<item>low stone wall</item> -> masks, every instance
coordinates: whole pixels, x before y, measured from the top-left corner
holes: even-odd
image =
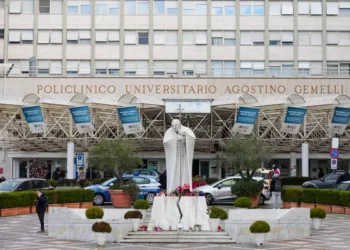
[[[104,219],[92,220],[86,219],[85,214],[85,209],[70,209],[63,207],[53,208],[50,209],[48,218],[49,236],[54,238],[67,239],[77,240],[84,241],[95,241],[94,234],[92,231],[92,225],[97,221],[104,221],[109,223],[112,228],[112,232],[109,234],[107,234],[107,242],[120,242],[120,240],[132,230],[132,224],[131,220],[125,220],[124,215],[129,209],[108,209],[104,210]]]
[[[263,220],[269,223],[271,231],[266,234],[266,240],[289,239],[302,238],[310,236],[310,208],[292,208],[290,209],[241,209],[229,210],[229,219],[225,221],[225,229],[236,243],[251,243],[255,242],[254,234],[250,233],[249,229],[252,223],[258,220]]]

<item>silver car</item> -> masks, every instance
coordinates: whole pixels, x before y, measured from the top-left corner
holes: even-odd
[[[236,197],[232,195],[231,188],[238,180],[241,180],[241,176],[232,176],[234,177],[229,177],[218,181],[214,183],[209,185],[201,186],[195,189],[196,191],[200,191],[204,193],[204,194],[206,198],[208,206],[209,205],[214,204],[212,203],[228,202],[232,203]],[[260,205],[264,204],[265,201],[270,199],[270,187],[268,183],[264,182],[264,186],[260,197],[259,204]],[[265,179],[258,177],[253,177],[253,180],[257,181],[261,181]]]

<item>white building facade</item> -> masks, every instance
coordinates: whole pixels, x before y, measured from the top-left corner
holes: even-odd
[[[269,125],[259,126],[255,135],[271,141],[274,161],[282,165],[283,175],[301,175],[301,143],[309,143],[309,176],[315,176],[319,168],[330,169],[330,158],[328,152],[332,135],[326,132],[333,108],[338,105],[348,106],[337,98],[342,95],[350,96],[350,1],[190,1],[184,0],[172,1],[56,0],[12,0],[0,2],[0,60],[4,65],[3,77],[0,81],[0,95],[3,99],[0,109],[9,112],[2,111],[0,146],[3,150],[0,166],[5,177],[27,177],[39,166],[44,165],[51,170],[58,166],[67,167],[66,143],[73,140],[76,144],[76,152],[86,152],[96,137],[111,137],[105,134],[86,135],[85,144],[75,137],[73,129],[61,124],[61,118],[55,116],[51,131],[61,130],[55,134],[45,135],[37,141],[24,136],[20,131],[14,134],[12,126],[19,130],[14,121],[17,113],[11,108],[29,105],[25,99],[26,95],[37,95],[40,104],[50,112],[64,112],[61,106],[72,106],[72,97],[83,94],[91,100],[98,99],[109,108],[97,107],[96,115],[103,110],[113,110],[121,97],[126,94],[154,96],[161,98],[163,102],[189,100],[212,101],[224,96],[235,97],[230,111],[227,107],[212,108],[208,116],[192,114],[186,120],[192,129],[197,130],[200,142],[195,154],[195,173],[208,177],[222,177],[223,171],[213,160],[217,141],[230,137],[230,132],[223,132],[225,126],[229,131],[233,124],[225,122],[233,119],[236,108],[246,104],[240,96],[252,96],[259,103],[271,102],[275,106],[259,116],[262,125],[266,120],[273,124],[280,124],[277,113],[282,112],[289,102],[287,97],[295,94],[312,107],[299,136],[288,141],[285,135],[271,134]],[[158,106],[158,111],[144,109],[144,126],[151,130],[160,122],[152,133],[143,135],[144,140],[158,141],[154,148],[145,147],[139,152],[147,167],[163,171],[165,167],[164,153],[161,149],[161,138],[173,115],[168,117],[164,108]],[[350,165],[349,139],[346,134],[340,136],[342,167]],[[123,136],[111,128],[117,121],[116,117],[107,127],[117,136]],[[326,106],[321,109],[322,116],[317,108],[323,101]],[[282,144],[273,146],[273,139],[280,140]],[[65,138],[62,142],[53,138],[61,136]],[[276,97],[284,98],[285,102],[276,101]],[[101,124],[94,120],[96,130]],[[107,122],[101,118],[101,123],[107,126]],[[316,141],[325,141],[321,146]],[[49,99],[58,101],[44,102]],[[69,113],[66,118],[69,125]]]

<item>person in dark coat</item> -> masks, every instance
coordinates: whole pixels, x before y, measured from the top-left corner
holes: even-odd
[[[3,176],[1,177],[0,178],[0,183],[6,181],[5,177]]]
[[[319,170],[318,177],[319,179],[323,177],[324,175],[323,169],[321,167]]]
[[[346,171],[343,176],[343,181],[350,181],[350,175],[348,171]]]
[[[46,196],[41,191],[37,190],[36,193],[37,196],[36,201],[36,209],[39,219],[41,227],[41,230],[36,233],[43,233],[45,232],[44,225],[44,217],[46,210],[48,206],[48,200]]]
[[[166,190],[167,186],[167,177],[166,170],[160,175],[159,179],[161,186],[162,189],[165,190]]]

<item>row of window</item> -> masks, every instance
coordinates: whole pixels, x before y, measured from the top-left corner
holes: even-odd
[[[269,31],[269,46],[291,46],[294,42],[294,36],[293,31]],[[235,31],[229,31],[212,31],[211,36],[211,44],[215,46],[234,46],[236,43],[236,35]],[[303,46],[317,46],[322,45],[322,31],[299,31],[298,36],[298,45]],[[178,31],[166,30],[158,31],[154,31],[154,45],[178,45]],[[263,46],[265,42],[264,31],[241,31],[240,45],[246,45]],[[207,45],[207,31],[183,31],[182,45]],[[124,40],[126,45],[149,45],[149,31],[125,31],[125,38]],[[38,44],[62,44],[62,30],[38,30]],[[67,30],[67,44],[91,44],[91,34],[90,30]],[[95,39],[97,44],[119,44],[120,40],[120,35],[118,30],[97,30]],[[346,46],[350,45],[350,32],[340,31],[329,31],[327,34],[327,45],[335,45]],[[33,43],[33,30],[9,30],[9,43],[15,43],[29,44]]]
[[[297,67],[294,67],[293,62],[282,62],[270,61],[268,69],[265,69],[264,61],[241,61],[239,68],[240,76],[265,76],[265,70],[269,70],[268,71],[269,76],[292,76],[297,73],[300,76],[321,76],[325,70],[322,66],[322,62],[310,62],[304,61],[298,62]],[[181,70],[179,69],[177,61],[154,61],[152,69],[154,75],[160,76],[163,75],[177,75],[180,70],[184,76],[196,76],[200,75],[205,76],[208,70],[206,61],[183,61]],[[67,66],[66,73],[69,75],[88,75],[92,74],[101,75],[120,75],[120,70],[119,61],[95,61],[95,66],[92,70],[90,61],[82,60],[67,60]],[[212,62],[211,71],[213,76],[235,76],[237,66],[235,62],[227,60],[223,61],[216,60]],[[37,65],[37,73],[40,75],[62,75],[62,61],[54,60],[38,60]],[[125,60],[125,75],[148,75],[149,69],[149,61],[133,61]],[[327,74],[333,76],[337,75],[346,76],[350,76],[350,62],[327,62]],[[8,61],[15,64],[10,75],[23,74],[27,74],[30,72],[29,61],[27,60]]]
[[[126,0],[124,10],[125,15],[149,15],[149,1],[145,0]],[[67,0],[67,11],[68,15],[78,15],[76,14],[88,15],[92,13],[91,0]],[[96,0],[96,15],[120,15],[120,2],[115,0],[110,0],[104,1]],[[182,11],[183,15],[207,15],[207,1],[182,1]],[[264,1],[239,1],[240,7],[240,15],[264,15],[265,11]],[[154,1],[153,11],[155,15],[178,15],[178,1],[171,1]],[[269,15],[294,15],[293,1],[271,1],[269,4]],[[34,0],[11,0],[10,3],[9,13],[14,14],[32,14],[34,11]],[[211,15],[235,15],[235,1],[212,1]],[[63,4],[63,0],[39,0],[39,13],[46,14],[62,14]],[[298,15],[322,15],[323,10],[321,1],[317,2],[305,1],[298,3]],[[340,2],[327,2],[326,13],[328,15],[350,16],[350,3],[345,1]]]

